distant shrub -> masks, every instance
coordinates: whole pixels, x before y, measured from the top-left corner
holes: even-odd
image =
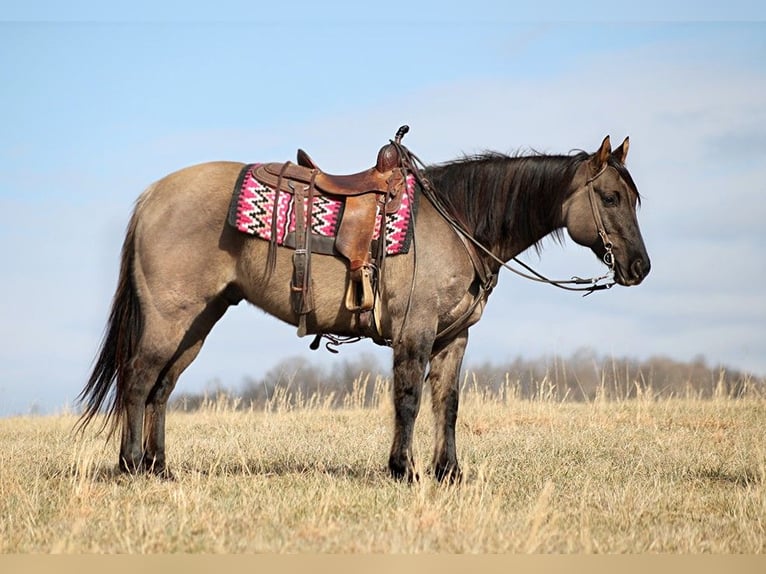
[[[461,374],[461,385],[490,395],[506,396],[510,393],[521,400],[545,398],[561,401],[626,400],[644,396],[695,398],[705,399],[721,396],[735,398],[749,395],[766,396],[766,381],[761,377],[722,366],[709,366],[703,356],[688,362],[683,362],[660,356],[642,360],[601,356],[591,349],[580,349],[569,357],[545,356],[534,359],[515,358],[512,362],[469,365]],[[173,407],[185,410],[194,410],[224,397],[236,399],[237,408],[265,408],[277,398],[287,406],[298,406],[314,396],[321,396],[323,405],[336,408],[350,405],[372,406],[379,398],[381,384],[390,380],[392,375],[389,367],[383,367],[373,355],[361,354],[353,358],[340,360],[330,368],[315,364],[302,357],[292,357],[280,361],[261,378],[247,377],[237,390],[226,388],[216,379],[204,393],[187,393],[179,395],[173,402]]]

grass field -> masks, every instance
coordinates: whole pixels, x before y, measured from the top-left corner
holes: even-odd
[[[351,396],[343,409],[329,409],[325,397],[309,397],[295,406],[277,396],[266,410],[235,410],[231,401],[219,400],[194,413],[174,412],[168,418],[168,456],[176,481],[115,474],[116,445],[89,433],[82,439],[72,436],[73,415],[0,419],[0,553],[163,552],[327,552],[702,553],[764,553],[766,549],[766,402],[765,398],[659,399],[647,393],[634,400],[580,403],[484,396],[475,390],[464,393],[458,429],[458,451],[466,477],[461,486],[441,486],[427,475],[432,446],[430,412],[424,407],[417,425],[416,454],[422,465],[420,482],[410,485],[390,480],[385,469],[391,434],[392,410],[385,385],[380,385],[377,405],[362,409]]]

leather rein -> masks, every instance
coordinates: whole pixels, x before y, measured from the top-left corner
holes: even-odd
[[[596,291],[610,289],[614,284],[614,270],[615,266],[612,243],[605,229],[597,203],[593,182],[602,175],[608,166],[606,163],[597,173],[589,178],[584,184],[588,189],[589,201],[598,233],[606,251],[602,259],[608,270],[606,274],[591,278],[583,278],[575,276],[568,280],[554,280],[546,277],[515,257],[511,259],[530,273],[525,273],[516,269],[501,259],[474,237],[447,209],[435,193],[429,180],[423,176],[416,164],[424,165],[417,156],[406,150],[409,167],[422,187],[423,192],[438,212],[449,224],[461,240],[476,272],[479,280],[478,290],[467,310],[449,326],[437,333],[436,340],[442,340],[455,334],[464,329],[479,305],[486,300],[497,283],[497,274],[492,272],[484,259],[478,255],[476,247],[501,266],[522,277],[533,281],[546,283],[565,290],[584,292],[584,297]]]
[[[480,257],[477,248],[483,252],[502,267],[524,278],[538,282],[546,283],[565,290],[584,292],[584,297],[596,291],[609,289],[615,284],[614,277],[615,266],[612,243],[605,229],[599,209],[593,183],[608,167],[607,163],[583,184],[588,188],[589,201],[598,233],[606,252],[602,259],[609,271],[601,276],[590,278],[573,277],[567,280],[555,280],[547,278],[516,257],[511,260],[523,267],[528,273],[517,270],[497,256],[473,236],[449,211],[437,196],[430,181],[423,175],[421,168],[425,169],[423,162],[405,146],[400,143],[402,136],[409,131],[409,126],[402,126],[397,133],[396,140],[390,140],[400,154],[400,164],[406,180],[407,173],[411,173],[420,185],[424,194],[461,240],[472,263],[478,279],[478,289],[469,307],[451,324],[437,333],[434,340],[442,341],[464,329],[478,306],[484,302],[497,284],[498,275],[491,270],[484,258]],[[318,334],[310,346],[313,350],[318,348],[320,337],[327,337],[330,341],[326,346],[329,351],[337,353],[332,347],[358,340],[362,337],[351,337],[347,339],[326,334]],[[403,323],[407,322],[415,286],[415,272],[413,272]],[[376,343],[392,347],[393,341],[373,337]],[[404,332],[402,328],[398,339],[400,343]],[[413,263],[417,267],[416,250]],[[413,249],[415,239],[413,234]]]
[[[589,202],[599,236],[605,249],[605,253],[602,259],[603,263],[608,267],[608,272],[598,277],[586,278],[575,276],[568,280],[555,280],[549,279],[533,269],[515,256],[512,260],[523,267],[533,275],[528,275],[513,268],[503,262],[493,254],[477,243],[476,244],[490,256],[504,267],[520,276],[534,281],[546,283],[567,290],[585,292],[583,296],[589,295],[596,291],[609,289],[615,284],[614,277],[615,265],[613,251],[613,245],[605,229],[600,211],[597,205],[597,199],[593,183],[608,167],[606,163],[603,167],[584,184],[588,189]],[[573,287],[569,285],[589,285],[585,287]]]
[[[584,297],[596,291],[609,289],[615,284],[614,277],[615,262],[613,252],[613,245],[605,229],[598,205],[593,182],[604,173],[608,166],[605,162],[603,167],[583,184],[588,188],[589,201],[599,237],[605,249],[605,253],[602,260],[608,268],[608,272],[598,277],[586,278],[575,276],[567,280],[557,280],[548,278],[514,256],[511,260],[523,267],[529,274],[515,269],[496,255],[479,241],[461,225],[459,221],[449,213],[444,205],[435,194],[429,182],[423,177],[421,183],[425,195],[439,212],[456,232],[466,246],[471,245],[477,247],[502,267],[524,278],[538,282],[546,283],[565,290],[585,292]],[[478,273],[482,271],[476,264],[475,256],[470,256]],[[570,285],[588,285],[581,287],[574,287]],[[484,272],[479,276],[488,274]]]

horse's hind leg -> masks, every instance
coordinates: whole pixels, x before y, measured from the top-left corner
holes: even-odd
[[[123,389],[123,409],[122,432],[119,463],[121,470],[132,473],[145,469],[143,440],[148,400],[153,389],[165,375],[169,362],[174,350],[175,329],[173,325],[150,318],[144,318],[144,331],[130,366]]]
[[[142,441],[146,402],[153,386],[160,376],[169,355],[162,352],[162,348],[155,348],[148,342],[163,335],[150,322],[146,327],[135,354],[131,360],[123,386],[118,390],[122,395],[121,403],[122,409],[122,430],[119,463],[120,469],[126,472],[134,473],[142,469],[144,452]]]
[[[164,437],[165,405],[181,371],[188,366],[197,354],[207,332],[200,335],[196,329],[197,337],[190,336],[191,326],[196,322],[195,318],[206,315],[204,307],[190,314],[175,313],[171,321],[152,314],[145,317],[144,330],[125,385],[124,394],[124,414],[120,455],[120,470],[133,473],[143,470],[166,475]],[[207,331],[211,328],[215,321],[211,321]]]
[[[461,477],[461,471],[457,461],[455,437],[455,427],[457,418],[459,399],[459,375],[468,339],[468,334],[467,330],[439,350],[431,359],[428,380],[431,386],[432,398],[432,406],[435,424],[435,443],[433,463],[435,477],[439,480],[459,481]]]
[[[165,422],[167,402],[181,373],[192,363],[201,349],[205,339],[214,325],[223,315],[229,306],[238,303],[241,297],[227,291],[221,296],[209,302],[193,320],[181,339],[175,351],[165,365],[146,399],[146,408],[143,433],[143,467],[146,471],[165,476],[170,476],[166,463],[165,446]]]

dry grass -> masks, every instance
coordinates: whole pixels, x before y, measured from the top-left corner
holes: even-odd
[[[391,408],[382,384],[378,406],[364,410],[351,400],[344,409],[330,410],[322,397],[310,397],[297,409],[277,397],[266,411],[237,411],[223,399],[196,413],[172,413],[168,422],[169,459],[177,481],[115,474],[116,446],[96,437],[72,438],[73,416],[0,419],[0,553],[143,552],[586,552],[763,553],[766,548],[766,405],[764,398],[698,400],[694,399],[657,399],[647,392],[637,400],[583,404],[517,400],[511,393],[501,400],[469,391],[462,402],[458,441],[466,479],[457,487],[438,486],[429,476],[412,486],[390,480],[385,469],[391,431]],[[416,451],[426,476],[431,446],[430,414],[425,408],[417,426]]]

